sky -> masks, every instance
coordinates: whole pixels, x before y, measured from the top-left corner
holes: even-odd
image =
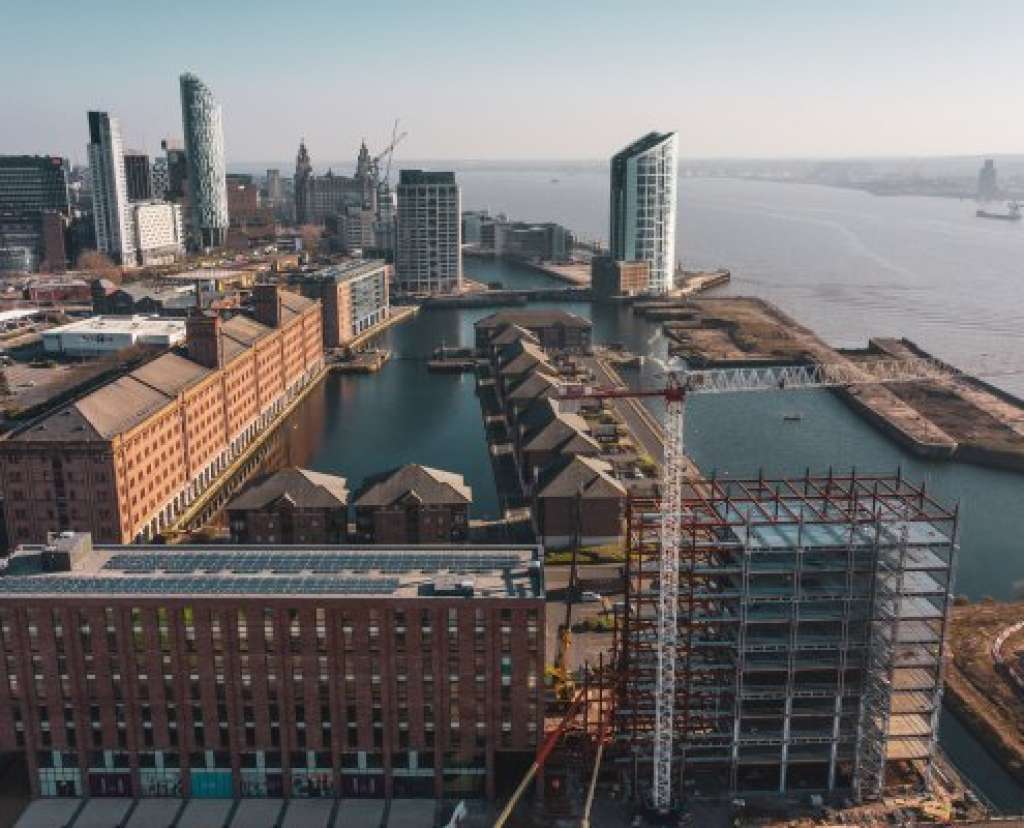
[[[506,2],[301,0],[297,2],[61,0],[52,3],[0,0],[4,32],[0,71],[0,153],[47,153],[85,160],[87,109],[104,109],[119,117],[126,146],[156,152],[161,138],[181,136],[178,75],[192,70],[206,82],[223,105],[228,164],[292,161],[303,136],[315,162],[353,158],[363,137],[374,151],[386,144],[396,117],[408,134],[396,159],[604,159],[635,137],[653,129],[678,131],[683,158],[919,156],[1024,152],[1024,5],[1017,0],[988,0],[984,3],[906,0],[748,0],[620,2],[560,0]]]

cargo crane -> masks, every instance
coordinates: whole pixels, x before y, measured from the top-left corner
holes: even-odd
[[[934,358],[882,359],[863,363],[845,362],[790,366],[699,370],[690,370],[678,361],[668,364],[655,360],[663,369],[666,380],[664,387],[638,390],[624,387],[565,386],[559,394],[564,399],[662,398],[666,404],[664,424],[664,458],[661,470],[661,515],[656,637],[655,728],[653,738],[653,770],[651,804],[655,811],[664,814],[672,809],[672,788],[671,784],[678,633],[677,605],[681,533],[684,448],[685,403],[689,394],[705,394],[813,389],[883,383],[910,382],[960,376],[964,373]]]

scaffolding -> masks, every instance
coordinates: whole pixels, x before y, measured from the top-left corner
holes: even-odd
[[[848,791],[861,801],[877,798],[897,779],[929,786],[942,694],[942,649],[951,602],[958,515],[900,476],[829,475],[786,479],[685,481],[681,502],[672,760],[673,791],[685,796]],[[624,601],[617,611],[615,664],[617,760],[635,795],[643,795],[651,777],[657,718],[657,652],[662,555],[662,502],[635,498],[628,503]]]

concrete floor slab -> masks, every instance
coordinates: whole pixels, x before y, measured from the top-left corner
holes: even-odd
[[[431,799],[391,799],[387,828],[434,828],[435,820],[436,802]]]
[[[232,828],[272,828],[279,824],[278,820],[283,804],[283,800],[270,798],[250,798],[240,800],[232,821]]]
[[[291,799],[281,828],[328,828],[330,818],[334,805],[334,799]]]
[[[182,800],[175,798],[142,798],[138,803],[129,820],[126,828],[167,828],[171,826],[177,814],[182,807]]]
[[[362,828],[376,828],[381,824],[385,808],[385,801],[378,799],[348,799],[341,801],[335,823],[340,828],[353,828],[358,825]]]
[[[133,800],[128,798],[91,798],[74,822],[75,828],[111,828],[119,825],[129,811]]]
[[[228,815],[233,805],[233,800],[227,799],[194,799],[189,801],[177,824],[177,828],[223,828],[227,821]]]
[[[77,799],[51,798],[43,798],[32,801],[21,815],[14,828],[61,828],[69,822],[81,804],[81,800]]]

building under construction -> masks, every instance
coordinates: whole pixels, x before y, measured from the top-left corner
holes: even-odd
[[[891,784],[929,784],[942,694],[941,655],[951,597],[958,517],[902,477],[808,476],[797,479],[687,481],[683,491],[676,639],[661,642],[661,656],[675,652],[674,688],[661,707],[671,709],[671,786],[674,797],[847,791],[858,800],[874,799]],[[657,500],[633,500],[627,514],[626,596],[617,618],[615,756],[627,787],[640,796],[650,787],[656,735],[659,565],[663,514]]]

